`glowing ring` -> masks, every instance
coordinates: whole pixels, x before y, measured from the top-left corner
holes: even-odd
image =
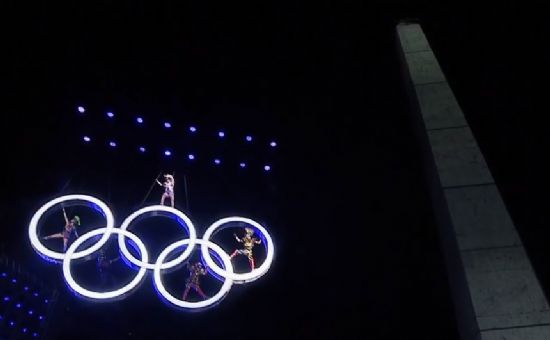
[[[155,205],[142,208],[133,213],[124,220],[120,227],[123,230],[127,230],[132,221],[141,215],[150,212],[158,211],[172,214],[184,221],[184,225],[178,221],[188,232],[189,236],[189,245],[185,251],[180,256],[173,260],[162,264],[162,269],[169,269],[181,263],[185,258],[189,257],[194,247],[196,240],[197,240],[195,228],[190,219],[182,212],[174,208],[160,205]],[[128,250],[124,241],[124,235],[120,234],[118,239],[120,248],[125,257],[132,263],[140,268],[144,267],[151,270],[155,268],[155,264],[145,261],[141,261],[135,258]]]
[[[232,222],[240,222],[248,224],[252,226],[262,234],[267,244],[267,251],[266,258],[260,267],[256,268],[250,272],[246,273],[237,273],[225,270],[217,265],[209,254],[207,247],[203,244],[201,247],[202,255],[208,267],[212,269],[212,271],[224,278],[233,280],[236,284],[240,284],[253,281],[259,278],[265,274],[271,266],[274,256],[274,247],[273,242],[269,234],[265,228],[255,221],[244,217],[227,217],[219,220],[212,224],[206,231],[203,237],[203,240],[208,241],[215,231],[223,225]]]
[[[107,241],[114,227],[114,217],[109,207],[102,201],[94,197],[86,195],[74,194],[76,195],[67,195],[56,198],[50,201],[37,210],[30,221],[28,230],[29,238],[34,249],[42,256],[49,260],[55,261],[65,259],[65,254],[63,253],[52,251],[43,245],[38,236],[38,223],[45,212],[57,204],[67,201],[77,200],[90,202],[99,208],[106,219],[105,233],[96,244],[86,249],[73,254],[73,259],[81,258],[89,255],[101,248]]]
[[[117,298],[129,292],[137,286],[145,276],[147,269],[142,267],[132,281],[126,285],[116,290],[103,292],[97,292],[89,290],[83,287],[76,282],[71,274],[70,265],[71,261],[76,258],[73,256],[75,251],[82,243],[91,238],[107,231],[107,228],[99,228],[86,233],[75,240],[68,249],[63,264],[63,272],[66,282],[73,291],[82,296],[96,300],[105,300]],[[148,262],[148,254],[144,244],[136,235],[126,230],[118,229],[112,229],[111,232],[116,234],[123,235],[130,238],[138,247],[143,261]]]
[[[154,267],[154,284],[157,291],[164,299],[173,305],[181,308],[190,309],[201,309],[209,307],[215,304],[225,297],[225,296],[229,291],[234,281],[226,277],[220,291],[213,296],[204,300],[196,302],[189,302],[176,298],[167,291],[162,282],[161,275],[161,271],[163,267],[163,261],[171,252],[183,245],[190,244],[190,239],[186,239],[175,242],[161,252]],[[210,248],[219,255],[228,273],[233,273],[233,267],[228,254],[219,246],[207,240],[199,239],[195,241],[207,250]],[[184,261],[186,258],[179,260],[181,257],[180,255],[178,264]],[[187,249],[192,249],[192,247],[188,245]]]

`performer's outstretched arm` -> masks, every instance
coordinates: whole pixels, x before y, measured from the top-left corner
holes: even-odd
[[[235,233],[234,236],[237,241],[237,242],[242,243],[242,239],[240,239]]]
[[[255,239],[254,242],[256,244],[261,244],[262,240],[261,242],[261,239]]]
[[[65,209],[64,208],[64,207],[62,208],[65,221],[65,222],[68,226],[69,222]]]
[[[157,180],[159,179],[155,179],[157,183],[161,186],[163,186],[163,184],[159,181]]]

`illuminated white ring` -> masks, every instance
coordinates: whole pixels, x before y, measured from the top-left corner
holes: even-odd
[[[183,220],[189,235],[189,245],[185,251],[180,256],[173,260],[162,264],[162,269],[168,269],[177,265],[190,255],[193,250],[196,240],[197,240],[195,228],[191,221],[183,212],[171,207],[159,205],[153,205],[140,209],[133,213],[124,220],[120,227],[123,230],[127,230],[132,221],[141,215],[149,212],[158,211],[170,213]],[[153,270],[156,264],[146,261],[141,261],[135,258],[128,250],[124,241],[124,235],[120,233],[118,240],[120,249],[126,258],[133,264],[139,267]]]
[[[96,205],[102,212],[106,219],[105,233],[96,244],[86,249],[73,254],[73,259],[81,258],[89,255],[101,248],[107,241],[114,227],[114,217],[109,207],[102,201],[92,196],[78,194],[66,195],[54,199],[45,204],[35,212],[29,224],[29,238],[34,249],[42,256],[50,260],[64,260],[66,254],[53,251],[44,246],[40,241],[38,234],[38,223],[45,212],[57,204],[67,201],[71,201],[75,200],[86,201]]]
[[[225,270],[217,265],[209,254],[207,247],[203,244],[201,247],[202,254],[207,266],[211,268],[213,272],[226,279],[232,279],[236,284],[240,284],[254,281],[265,274],[269,269],[272,263],[274,256],[274,247],[273,242],[269,234],[265,228],[255,221],[244,217],[227,217],[219,220],[212,224],[206,231],[202,239],[208,241],[215,231],[223,225],[232,222],[240,222],[248,224],[252,226],[264,236],[265,241],[267,244],[267,252],[265,261],[263,262],[261,266],[247,273],[237,273]]]
[[[87,289],[78,284],[74,279],[71,273],[70,265],[72,260],[74,259],[73,254],[80,245],[87,240],[97,235],[107,232],[107,228],[100,228],[88,232],[76,239],[68,249],[63,264],[63,272],[66,282],[73,291],[80,295],[91,299],[102,300],[114,299],[128,293],[140,284],[146,273],[146,268],[140,268],[136,276],[129,283],[122,287],[112,291],[98,292]],[[137,236],[129,231],[115,228],[111,231],[116,234],[123,235],[130,238],[137,246],[144,262],[148,262],[148,254],[144,244]]]
[[[161,252],[154,267],[154,285],[159,294],[168,302],[178,307],[188,309],[202,309],[213,305],[223,299],[230,289],[234,281],[229,278],[225,278],[224,282],[218,293],[211,297],[202,301],[192,302],[181,300],[175,297],[168,292],[162,283],[161,274],[164,259],[173,251],[183,245],[190,244],[190,239],[186,239],[175,242]],[[233,273],[233,267],[229,256],[223,249],[213,242],[201,239],[197,239],[196,242],[206,249],[210,248],[219,255],[228,273]],[[181,260],[181,255],[178,259],[178,264],[182,263],[187,257],[182,259]],[[192,249],[192,247],[188,245],[187,249]]]

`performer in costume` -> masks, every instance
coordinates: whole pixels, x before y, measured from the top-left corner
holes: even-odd
[[[188,294],[190,289],[192,288],[204,299],[208,298],[207,297],[200,287],[200,276],[206,275],[207,273],[206,269],[203,266],[201,262],[197,262],[192,265],[186,264],[189,271],[189,276],[186,282],[186,286],[185,290],[183,294],[183,300],[186,300]]]
[[[235,233],[234,236],[238,243],[243,243],[243,249],[238,249],[233,252],[230,257],[231,259],[237,255],[245,255],[248,257],[251,269],[254,270],[255,266],[253,255],[253,248],[256,244],[260,244],[261,240],[257,238],[253,237],[255,231],[251,228],[245,228],[245,237],[239,238]]]
[[[65,226],[62,232],[54,234],[44,237],[44,239],[59,238],[63,238],[64,250],[65,252],[68,247],[78,236],[76,228],[78,226],[80,226],[80,217],[75,215],[70,221],[68,218],[64,208],[63,209],[63,213],[65,221]]]
[[[160,186],[164,187],[165,190],[161,198],[161,200],[160,204],[164,206],[165,198],[169,198],[171,202],[171,207],[174,207],[174,191],[175,181],[173,176],[169,174],[165,174],[164,176],[165,180],[162,184],[157,178],[156,181]]]
[[[112,263],[118,260],[119,257],[109,260],[106,255],[104,250],[101,249],[97,258],[96,265],[100,275],[101,286],[104,287],[107,285],[114,285],[115,281],[111,268]]]

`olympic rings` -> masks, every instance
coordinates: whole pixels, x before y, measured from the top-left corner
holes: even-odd
[[[190,244],[190,239],[185,239],[172,244],[162,251],[158,258],[154,268],[154,284],[160,295],[170,303],[178,307],[190,309],[194,309],[205,308],[215,304],[225,297],[225,296],[229,291],[234,281],[226,277],[220,291],[213,296],[201,301],[195,302],[190,302],[178,299],[166,291],[161,278],[161,271],[164,259],[173,251],[183,245]],[[195,241],[203,247],[209,248],[219,255],[225,268],[231,273],[233,273],[233,267],[229,257],[219,246],[207,240],[200,239]]]
[[[186,258],[190,256],[193,250],[196,239],[196,232],[192,222],[184,213],[176,209],[166,206],[156,205],[143,208],[133,213],[125,219],[121,225],[120,229],[125,230],[129,227],[130,223],[140,216],[150,212],[162,212],[176,216],[178,223],[188,230],[189,238],[189,245],[185,251],[177,258],[169,262],[163,264],[161,269],[169,269],[182,262]],[[151,270],[155,269],[155,264],[139,261],[129,252],[124,241],[124,234],[119,234],[119,247],[126,258],[135,265],[139,267],[144,267]]]
[[[108,240],[114,226],[114,217],[109,207],[102,201],[94,197],[86,195],[66,195],[52,200],[44,205],[35,212],[29,224],[29,238],[34,249],[42,256],[48,260],[53,261],[63,260],[65,258],[65,254],[53,251],[45,247],[40,241],[38,234],[38,224],[41,218],[47,210],[56,205],[68,201],[86,201],[92,204],[90,206],[99,208],[106,219],[106,223],[105,232],[97,243],[87,249],[73,254],[73,259],[76,259],[88,256],[101,248]]]
[[[104,300],[118,298],[136,288],[145,276],[147,268],[143,267],[140,268],[136,276],[126,285],[116,290],[104,292],[96,292],[88,290],[77,283],[74,279],[71,272],[70,265],[71,261],[74,259],[73,255],[77,248],[88,239],[105,232],[106,228],[99,228],[86,233],[75,240],[68,249],[63,260],[63,271],[66,282],[73,291],[80,295],[91,299],[100,300]],[[126,230],[118,229],[112,229],[111,232],[128,237],[137,245],[141,256],[144,262],[148,262],[148,254],[144,244],[136,235]]]
[[[270,267],[274,256],[274,246],[271,238],[267,231],[258,223],[250,219],[241,217],[227,217],[219,220],[212,224],[206,231],[203,237],[204,240],[209,240],[218,229],[222,229],[224,224],[232,222],[239,222],[248,224],[252,226],[260,232],[264,239],[264,241],[267,245],[267,255],[265,260],[261,266],[248,273],[238,273],[230,272],[219,267],[212,259],[207,248],[204,244],[201,247],[202,255],[208,267],[209,267],[217,274],[225,278],[229,278],[235,281],[235,283],[240,284],[254,281],[265,274]]]
[[[149,270],[153,272],[153,285],[163,300],[176,307],[188,310],[201,310],[214,305],[221,301],[228,293],[233,283],[242,284],[256,280],[262,276],[269,270],[274,258],[274,245],[271,237],[265,228],[254,220],[242,217],[230,217],[221,219],[213,223],[206,231],[202,239],[197,239],[196,230],[191,220],[182,212],[174,208],[158,205],[142,208],[131,214],[125,219],[119,228],[114,228],[114,218],[112,212],[106,204],[97,198],[86,195],[67,195],[56,198],[45,204],[35,212],[29,224],[29,239],[36,252],[47,260],[54,261],[63,261],[63,271],[64,277],[70,289],[78,295],[93,300],[104,301],[123,297],[136,289],[142,281]],[[39,241],[38,232],[38,224],[44,213],[55,205],[68,201],[87,201],[91,206],[100,210],[106,219],[106,227],[91,230],[77,238],[70,246],[65,253],[56,252],[47,248]],[[113,233],[118,235],[118,242],[121,254],[123,258],[138,268],[138,273],[129,283],[115,290],[101,292],[88,290],[76,282],[71,271],[71,261],[88,256],[103,247]],[[218,278],[224,278],[222,286],[216,294],[201,301],[193,302],[178,299],[166,290],[162,280],[162,271],[177,266],[190,258],[196,244],[201,246],[201,255],[210,273]],[[230,222],[244,223],[250,226],[258,232],[267,250],[266,258],[260,266],[247,273],[235,273],[230,257],[221,247],[209,240],[215,233],[225,228]],[[147,249],[139,237],[132,233],[128,229],[131,223],[142,215],[158,211],[162,215],[172,215],[187,232],[189,238],[179,240],[167,246],[160,254],[154,264],[150,263]],[[125,240],[127,236],[137,246],[141,259],[137,259],[127,248]],[[98,242],[84,250],[77,251],[78,247],[88,240],[98,235],[102,235]],[[176,250],[185,246],[183,253],[171,261],[164,262],[168,256]],[[209,250],[214,252],[221,261],[223,268],[213,260]]]

